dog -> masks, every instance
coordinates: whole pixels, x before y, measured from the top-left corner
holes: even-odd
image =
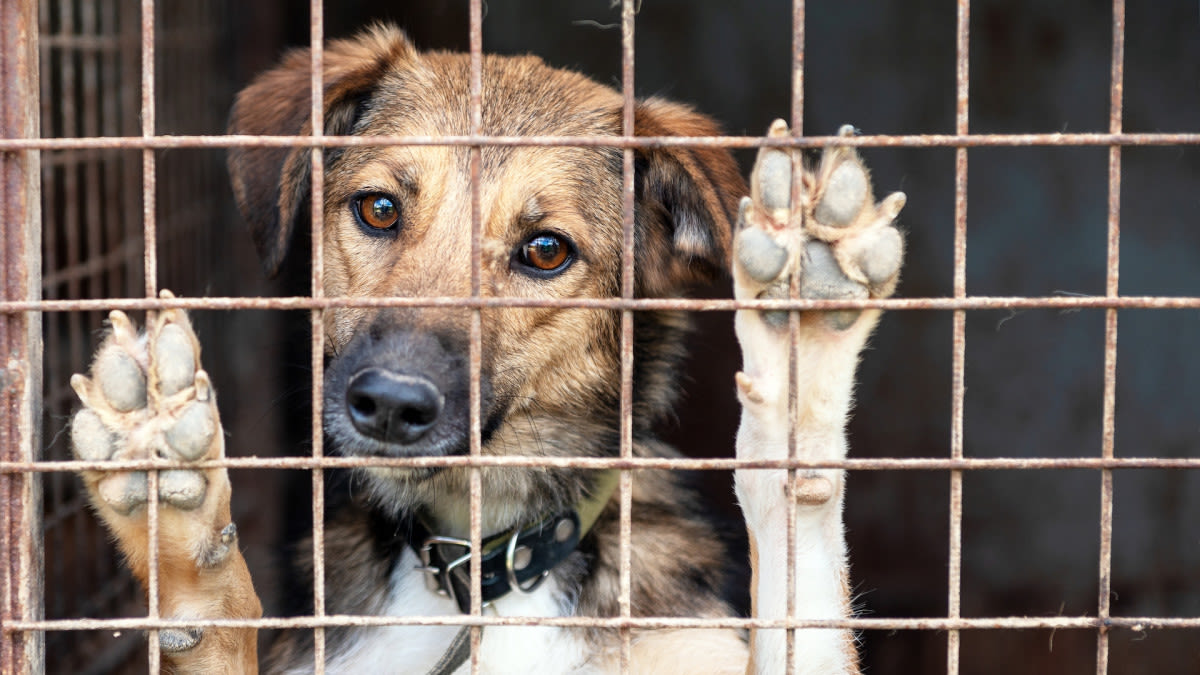
[[[455,297],[575,299],[621,297],[623,151],[615,147],[483,147],[480,151],[481,268],[473,282],[470,150],[462,146],[353,146],[324,150],[323,293],[329,298]],[[634,248],[636,297],[675,297],[730,270],[736,298],[881,298],[894,293],[903,255],[903,237],[893,223],[905,199],[900,192],[875,203],[868,171],[850,146],[832,146],[810,161],[779,147],[762,148],[747,186],[728,150],[670,146],[636,150]],[[214,387],[201,364],[199,343],[183,310],[157,311],[143,331],[117,311],[87,375],[71,378],[82,404],[70,432],[78,459],[98,461],[161,457],[181,463],[165,471],[82,471],[89,498],[142,585],[149,579],[146,502],[152,485],[158,492],[158,601],[162,617],[174,619],[256,619],[263,614],[230,517],[231,488],[225,469],[187,465],[225,456]],[[323,312],[326,355],[323,422],[328,452],[350,457],[438,457],[468,454],[471,442],[471,309],[335,306]],[[548,458],[617,456],[621,437],[621,317],[617,310],[527,304],[479,310],[478,421],[483,454]],[[618,471],[505,465],[482,467],[482,603],[487,617],[619,617],[622,609]],[[325,517],[325,613],[330,615],[455,617],[471,609],[469,468],[385,467],[354,469],[350,497]],[[736,456],[754,460],[786,459],[791,435],[799,458],[831,461],[846,457],[845,427],[858,357],[879,317],[877,309],[789,313],[743,309],[734,314],[744,365],[734,384],[742,409]],[[763,620],[787,617],[788,511],[795,518],[793,616],[837,620],[852,614],[842,522],[843,471],[805,470],[743,469],[735,472],[735,489],[749,532],[753,613]],[[418,51],[397,28],[380,25],[324,48],[324,134],[428,136],[471,134],[470,61],[464,54]],[[638,470],[632,476],[629,608],[633,617],[734,617],[722,591],[732,560],[696,495],[670,471]],[[614,90],[531,57],[482,58],[482,134],[502,136],[619,136],[622,132],[622,97]],[[237,147],[228,156],[235,196],[268,274],[278,271],[294,234],[310,227],[311,152],[306,148]],[[784,629],[765,627],[748,633],[718,628],[633,629],[627,665],[632,673],[783,673],[787,653]],[[325,672],[461,673],[470,670],[468,630],[442,621],[437,625],[341,626],[324,629]],[[477,656],[483,673],[615,673],[621,669],[621,634],[602,627],[490,625],[483,628]],[[632,438],[637,457],[676,457],[678,452],[654,438],[653,424],[673,409],[687,320],[679,311],[634,311]],[[232,110],[231,134],[310,135],[310,54],[298,49],[241,91]],[[210,626],[156,631],[165,667],[175,672],[259,672],[256,629]],[[796,673],[857,673],[854,633],[840,628],[795,631]],[[634,127],[638,136],[718,136],[717,124],[684,105],[653,98],[637,102]],[[265,656],[265,671],[312,673],[316,654],[311,629],[282,632]],[[311,542],[299,542],[297,578],[313,583]],[[768,135],[788,136],[787,125],[777,120]],[[795,346],[799,366],[789,374],[788,353]]]

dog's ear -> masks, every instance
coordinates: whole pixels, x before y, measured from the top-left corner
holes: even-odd
[[[308,148],[233,147],[227,157],[236,202],[249,227],[266,274],[275,276],[286,253],[293,231],[308,224],[311,181],[311,154]],[[392,64],[415,57],[416,51],[401,30],[380,24],[351,39],[330,42],[323,52],[323,91],[324,131],[325,135],[350,135],[377,83]],[[276,67],[260,75],[238,95],[230,116],[229,133],[249,135],[311,135],[311,53],[307,48],[289,52]],[[337,149],[326,150],[327,162],[339,153]]]
[[[712,281],[728,267],[733,226],[740,198],[748,193],[735,160],[727,149],[710,147],[641,148],[636,155],[636,185],[638,205],[638,235],[637,263],[639,293],[647,296],[670,295],[691,284]],[[720,136],[721,131],[714,121],[682,105],[654,98],[639,102],[635,110],[635,135],[640,136]]]

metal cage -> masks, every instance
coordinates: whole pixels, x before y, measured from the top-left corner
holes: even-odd
[[[633,152],[638,148],[683,145],[753,149],[768,143],[760,137],[671,138],[633,137],[635,32],[641,2],[623,0],[619,22],[625,136],[617,138],[493,137],[479,135],[484,2],[471,0],[467,11],[475,133],[461,137],[326,137],[319,132],[305,137],[235,137],[222,134],[237,59],[256,60],[243,39],[247,19],[226,0],[109,0],[20,0],[0,5],[5,94],[0,159],[4,216],[0,338],[3,342],[0,505],[3,510],[4,597],[0,667],[5,672],[159,671],[158,642],[141,634],[181,623],[160,617],[153,587],[148,609],[91,514],[73,472],[88,465],[72,460],[60,433],[75,401],[66,381],[87,366],[95,330],[107,310],[191,309],[207,347],[228,355],[254,340],[254,360],[271,350],[297,316],[313,327],[311,344],[298,366],[311,384],[311,400],[247,406],[246,416],[222,414],[232,435],[265,447],[283,438],[281,418],[293,404],[311,415],[310,456],[233,456],[214,464],[233,468],[236,486],[260,473],[311,473],[316,609],[313,616],[199,623],[313,630],[317,649],[316,672],[323,672],[325,627],[443,622],[447,619],[331,616],[324,611],[323,468],[391,464],[440,466],[563,465],[621,470],[621,616],[542,620],[485,616],[475,596],[469,614],[451,621],[472,626],[472,655],[477,655],[481,627],[500,624],[610,627],[625,636],[621,662],[628,666],[630,629],[641,627],[787,628],[844,627],[867,633],[914,632],[944,641],[946,672],[958,673],[972,634],[1021,630],[1093,634],[1096,674],[1110,673],[1111,636],[1165,629],[1199,629],[1200,619],[1180,616],[1129,616],[1113,611],[1114,474],[1139,468],[1187,472],[1200,468],[1200,455],[1116,453],[1118,319],[1125,310],[1196,310],[1197,295],[1122,295],[1119,286],[1123,151],[1132,146],[1193,147],[1200,134],[1124,131],[1126,3],[1112,1],[1107,129],[1093,133],[973,133],[970,118],[971,2],[956,3],[953,129],[941,134],[805,136],[806,2],[791,4],[791,138],[770,143],[805,150],[840,143],[865,148],[943,149],[953,153],[953,261],[950,294],[868,301],[639,299],[633,297]],[[662,308],[725,314],[741,307],[801,310],[877,307],[900,313],[939,313],[950,316],[949,440],[929,457],[860,457],[819,465],[795,459],[753,467],[798,469],[831,466],[878,474],[934,472],[948,481],[946,577],[940,612],[913,618],[861,616],[843,621],[643,618],[630,616],[629,541],[632,484],[639,469],[727,471],[744,465],[732,458],[644,459],[632,457],[632,341],[634,312]],[[479,310],[519,302],[479,296],[479,191],[473,189],[475,283],[472,297],[345,299],[322,295],[321,237],[311,237],[313,266],[307,295],[279,295],[279,286],[260,281],[251,253],[216,243],[239,235],[224,177],[222,150],[237,146],[301,147],[312,150],[313,232],[321,228],[324,149],[359,144],[453,145],[470,148],[477,180],[481,147],[490,146],[614,146],[624,149],[625,234],[622,296],[585,301],[518,301],[524,305],[619,309],[622,320],[622,430],[620,458],[556,460],[482,456],[479,420]],[[472,439],[469,457],[352,460],[325,455],[320,423],[323,356],[322,311],[343,305],[461,307],[473,311]],[[979,148],[1099,148],[1107,151],[1107,247],[1103,293],[1092,295],[974,295],[967,293],[968,155]],[[1099,444],[1078,456],[971,456],[964,444],[968,312],[1035,310],[1103,312],[1102,415]],[[976,615],[963,609],[964,478],[988,471],[1078,470],[1094,478],[1098,502],[1095,606],[1059,616]],[[224,399],[277,401],[281,393],[232,362],[213,376]],[[258,497],[255,511],[234,499],[238,523],[249,538],[279,528],[283,517],[266,502],[286,489],[276,484]],[[326,7],[312,0],[309,19],[314,91],[321,90]],[[471,493],[473,550],[479,551],[481,484],[476,470]],[[228,311],[254,317],[241,328],[229,329],[220,319]],[[1169,658],[1200,663],[1194,649],[1176,649]],[[179,299],[158,299],[164,286],[183,292]],[[1179,586],[1196,594],[1197,583],[1185,575]],[[157,469],[165,465],[147,460],[127,468]],[[319,98],[313,97],[312,120],[320,118]],[[264,553],[251,566],[270,563]],[[470,569],[480,575],[478,554]]]

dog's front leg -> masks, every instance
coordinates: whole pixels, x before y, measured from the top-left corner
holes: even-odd
[[[827,148],[816,166],[802,168],[800,204],[791,204],[793,166],[789,151],[762,148],[751,177],[752,197],[743,200],[734,249],[735,296],[739,299],[787,298],[793,278],[801,298],[828,299],[887,297],[895,288],[903,252],[902,237],[892,223],[904,203],[904,194],[895,193],[876,205],[867,172],[852,148]],[[859,354],[878,319],[879,311],[809,312],[799,315],[793,344],[788,313],[741,310],[734,319],[745,365],[736,382],[743,412],[736,444],[739,459],[780,459],[788,457],[789,436],[794,434],[798,459],[839,460],[846,456],[844,426],[852,401],[854,376]],[[831,469],[799,470],[789,491],[787,471],[746,469],[736,471],[735,488],[748,525],[754,574],[752,597],[757,618],[781,619],[787,616],[788,510],[795,513],[794,568],[795,577],[794,616],[803,619],[841,619],[850,615],[848,568],[842,522],[844,471]],[[796,673],[826,674],[859,672],[852,631],[840,629],[805,629],[795,632]],[[773,675],[786,672],[786,632],[777,628],[753,631],[751,672]],[[787,136],[787,125],[780,120],[771,126],[770,136]],[[797,361],[793,379],[789,377],[789,355],[795,343]],[[789,389],[794,393],[797,407],[794,419],[789,417]]]
[[[72,421],[71,436],[77,458],[88,461],[130,460],[154,457],[191,462],[224,457],[224,441],[212,386],[199,361],[199,346],[186,315],[180,310],[162,310],[141,335],[122,312],[111,313],[111,330],[98,351],[88,377],[77,375],[70,381],[84,405]],[[159,609],[164,619],[259,618],[262,610],[237,542],[236,529],[230,518],[230,485],[226,469],[169,469],[157,472]],[[148,475],[145,471],[83,471],[82,476],[92,504],[118,544],[135,576],[146,589],[149,580]],[[257,673],[257,642],[255,629],[211,628],[198,629],[168,629],[157,632],[165,668],[178,673]]]

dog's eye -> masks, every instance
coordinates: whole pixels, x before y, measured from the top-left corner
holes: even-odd
[[[515,258],[516,262],[535,274],[543,275],[561,272],[568,267],[573,260],[573,252],[571,244],[565,237],[552,233],[539,233],[528,240],[517,250]]]
[[[391,228],[398,222],[400,215],[399,209],[392,197],[381,193],[367,193],[354,198],[352,204],[355,215],[362,225],[375,230],[386,230]]]

